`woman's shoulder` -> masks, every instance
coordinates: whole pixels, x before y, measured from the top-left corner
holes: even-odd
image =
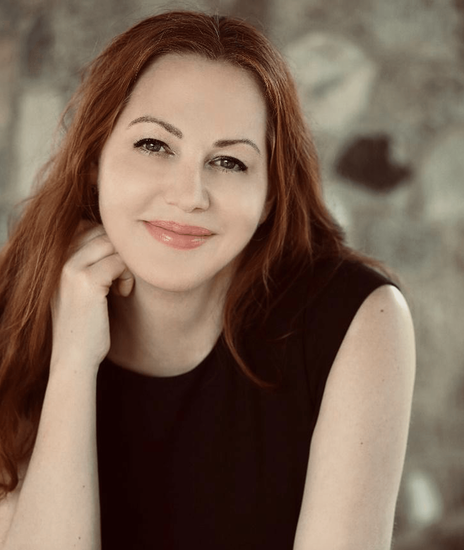
[[[307,332],[317,347],[323,346],[327,350],[332,350],[331,356],[338,350],[348,330],[360,309],[364,307],[363,319],[371,309],[384,308],[388,305],[399,303],[401,294],[396,283],[389,276],[363,261],[356,258],[332,258],[317,263],[305,278],[306,289],[305,310],[305,324]]]
[[[282,275],[277,282],[275,296],[275,304],[280,315],[285,311],[296,313],[306,310],[308,315],[316,318],[323,314],[332,316],[338,312],[353,316],[367,297],[380,286],[387,285],[398,286],[387,274],[380,271],[381,267],[374,262],[364,261],[356,256],[350,257],[335,256],[301,264],[297,269],[287,268],[282,270]]]
[[[340,309],[351,309],[355,312],[369,295],[378,288],[385,285],[399,286],[386,273],[382,273],[374,262],[370,264],[357,258],[333,258],[316,263],[307,280],[310,299],[315,302],[329,302],[326,306],[336,307],[337,303]]]
[[[322,395],[325,380],[343,341],[358,312],[364,304],[361,320],[363,325],[370,310],[385,309],[388,304],[399,303],[401,295],[392,279],[372,266],[358,258],[332,257],[309,263],[296,272],[289,273],[286,280],[282,279],[283,286],[271,314],[268,316],[266,325],[267,333],[277,338],[282,337],[287,334],[294,334],[300,343],[296,344],[304,350],[305,364],[311,366],[311,375],[314,387],[318,387]],[[396,306],[388,306],[389,311]]]
[[[288,335],[293,334],[294,345],[304,350],[306,363],[314,365],[315,357],[319,359],[320,367],[314,367],[314,371],[328,372],[343,339],[356,313],[369,295],[378,288],[392,283],[389,278],[356,258],[331,257],[312,262],[307,262],[295,268],[282,269],[281,275],[277,280],[272,305],[263,319],[253,330],[253,335],[258,330],[270,341],[284,341]]]
[[[346,257],[334,257],[318,260],[307,271],[305,276],[306,281],[315,297],[324,292],[332,292],[339,287],[344,290],[349,289],[355,290],[360,293],[364,292],[368,294],[377,287],[387,284],[398,286],[386,272],[381,264],[367,258],[352,256]]]

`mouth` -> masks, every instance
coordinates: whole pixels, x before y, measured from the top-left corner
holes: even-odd
[[[198,248],[209,240],[215,234],[208,229],[202,227],[185,225],[173,221],[155,220],[152,221],[145,221],[144,223],[149,233],[158,241],[172,248],[180,250],[186,250]]]
[[[205,228],[196,226],[183,225],[173,221],[154,220],[154,221],[145,222],[151,225],[176,233],[180,235],[201,236],[209,236],[213,235],[213,232]]]

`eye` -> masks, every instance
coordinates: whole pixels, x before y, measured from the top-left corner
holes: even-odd
[[[211,161],[210,163],[226,172],[243,172],[247,171],[247,167],[244,163],[237,159],[233,157],[219,157]]]
[[[145,154],[149,155],[153,153],[160,153],[171,154],[168,146],[163,142],[156,139],[150,138],[146,138],[139,140],[134,144],[134,148],[139,150]]]

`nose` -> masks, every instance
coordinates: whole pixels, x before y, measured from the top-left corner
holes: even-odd
[[[209,208],[210,200],[208,192],[204,185],[201,166],[196,166],[192,163],[185,162],[178,165],[176,170],[173,170],[172,177],[166,186],[164,196],[165,200],[168,204],[173,205],[188,213],[198,210],[205,210]]]

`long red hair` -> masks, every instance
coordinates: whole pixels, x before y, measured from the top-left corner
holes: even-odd
[[[269,184],[272,206],[269,215],[245,250],[228,293],[224,314],[224,339],[243,371],[253,380],[264,385],[243,362],[237,350],[237,337],[239,330],[254,320],[268,301],[274,275],[283,262],[290,272],[323,256],[346,256],[354,254],[343,244],[342,234],[328,212],[322,198],[315,147],[304,122],[294,82],[281,56],[264,36],[249,24],[239,19],[179,11],[162,14],[146,19],[116,38],[102,54],[97,57],[84,74],[83,82],[63,115],[63,127],[67,127],[57,151],[42,171],[35,193],[26,201],[0,257],[0,453],[0,489],[5,493],[14,489],[18,481],[18,464],[30,455],[34,443],[47,382],[52,343],[50,304],[79,221],[84,218],[101,223],[97,201],[89,182],[93,163],[97,161],[100,153],[130,95],[137,78],[155,58],[171,52],[192,53],[240,66],[252,74],[261,87],[268,109]]]

